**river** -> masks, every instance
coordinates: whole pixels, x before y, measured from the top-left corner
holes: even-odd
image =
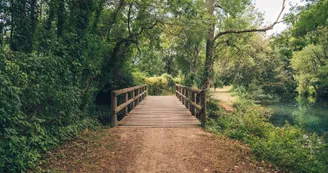
[[[299,125],[305,130],[309,132],[315,132],[319,134],[319,135],[323,135],[328,133],[328,104],[327,100],[315,104],[311,104],[307,99],[299,99],[299,101],[294,103],[278,103],[264,106],[267,107],[273,112],[269,120],[276,126],[281,127],[287,122],[292,125]]]

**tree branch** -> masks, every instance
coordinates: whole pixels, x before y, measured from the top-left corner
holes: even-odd
[[[228,34],[236,34],[252,32],[265,32],[269,30],[273,29],[273,28],[277,23],[281,23],[280,22],[279,20],[285,8],[285,6],[286,0],[283,0],[282,7],[280,12],[276,20],[270,25],[263,28],[243,29],[245,30],[229,30],[220,32],[215,36],[213,41],[214,41],[220,37],[220,36]]]
[[[223,43],[227,43],[227,46],[229,41],[230,40],[222,40],[224,41],[217,42],[214,47],[216,48],[217,47],[221,44]]]
[[[133,3],[132,1],[129,6],[128,15],[128,22],[127,23],[128,27],[129,35],[131,35],[130,23],[131,17],[130,18],[131,12],[131,10]]]
[[[118,6],[113,13],[111,17],[111,22],[110,20],[109,28],[107,34],[107,39],[109,40],[110,33],[113,25],[116,21],[118,15],[121,9],[123,8],[124,4],[124,0],[120,0]]]
[[[235,18],[235,15],[229,11],[223,8],[221,5],[217,4],[213,7],[219,8],[223,11],[228,13],[229,14],[234,18]]]

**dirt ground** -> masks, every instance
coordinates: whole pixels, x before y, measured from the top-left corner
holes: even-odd
[[[43,161],[41,168],[53,172],[82,172],[111,173],[115,172],[148,173],[194,173],[213,172],[217,173],[224,172],[274,172],[271,165],[261,162],[254,161],[250,152],[250,148],[240,142],[225,138],[225,137],[206,132],[201,128],[197,127],[191,128],[156,128],[134,127],[117,127],[112,129],[102,129],[94,131],[85,131],[80,139],[67,143],[47,154]]]
[[[232,86],[225,86],[222,88],[218,88],[214,90],[213,87],[210,91],[212,92],[212,98],[215,99],[220,100],[220,106],[224,108],[225,110],[229,112],[233,112],[234,110],[233,106],[232,108],[233,103],[236,99],[236,97],[233,97],[231,94],[231,92]]]

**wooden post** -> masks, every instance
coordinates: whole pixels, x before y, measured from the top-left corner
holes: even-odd
[[[183,105],[184,103],[184,98],[182,97],[184,93],[184,89],[182,88],[180,88],[181,90],[180,94],[181,92],[181,101]]]
[[[139,88],[139,94],[141,94],[143,92],[142,89],[143,88]],[[139,104],[142,100],[142,97],[143,96],[139,97]]]
[[[185,96],[186,89],[184,87],[182,90],[183,94],[181,95]],[[185,105],[186,101],[185,102],[185,98],[183,98],[183,105]]]
[[[135,90],[133,90],[132,93],[132,98],[135,98]],[[135,106],[135,101],[133,101],[132,104],[132,110]]]
[[[147,85],[145,85],[145,90],[147,91]],[[147,96],[147,92],[145,94],[145,98]]]
[[[191,97],[192,95],[192,91],[189,91],[188,94],[188,98],[192,101]],[[190,102],[188,105],[188,109],[191,113],[192,105]]]
[[[178,97],[177,91],[178,87],[179,86],[175,85],[175,89],[176,97]]]
[[[192,98],[191,98],[194,103],[196,103],[196,99],[195,94],[197,94],[192,92]],[[191,110],[192,115],[196,116],[195,115],[195,109],[192,105]]]
[[[187,92],[188,92],[186,88],[185,91],[184,95],[187,99]],[[188,103],[186,99],[185,100],[185,105],[184,103],[185,107],[187,107],[187,103]]]
[[[178,86],[178,90],[181,95],[182,91],[182,90],[180,86]],[[183,100],[180,98],[182,98],[180,94],[179,97],[179,101]]]
[[[134,90],[136,91],[136,96],[140,95],[139,94],[139,89]],[[139,101],[139,99],[136,100],[136,105],[138,105]]]
[[[189,90],[186,90],[186,98],[189,98]],[[189,109],[189,102],[187,101],[185,106],[186,106],[187,109]]]
[[[188,97],[192,102],[192,99],[190,98],[192,94],[192,91],[189,91],[188,93]],[[191,111],[192,104],[190,103],[188,103],[188,110]]]
[[[112,107],[111,122],[111,126],[114,127],[117,125],[117,115],[115,111],[115,110],[117,106],[117,99],[116,94],[112,91],[111,95],[112,101]]]
[[[203,127],[207,126],[206,125],[205,122],[206,124],[206,90],[202,90],[200,94],[200,100],[202,108],[200,115],[201,125]]]
[[[125,98],[124,102],[127,102],[128,100],[128,93],[129,92],[125,93]],[[128,106],[126,106],[125,109],[124,115],[126,116],[128,113]]]

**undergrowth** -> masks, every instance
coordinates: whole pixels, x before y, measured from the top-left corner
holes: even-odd
[[[133,74],[134,82],[136,85],[147,84],[147,91],[149,95],[174,95],[175,93],[175,84],[181,82],[181,80],[179,77],[175,77],[175,78],[168,74],[163,74],[160,76],[155,76],[149,77],[145,74],[140,72],[134,72]]]
[[[88,115],[89,106],[93,103],[91,91],[96,88],[90,87],[89,92],[82,92],[81,88],[84,88],[81,64],[78,61],[69,63],[67,59],[53,55],[45,55],[16,53],[9,50],[0,49],[0,173],[5,172],[24,172],[28,169],[35,167],[38,164],[41,154],[66,141],[77,137],[81,131],[88,127],[94,127],[99,125],[95,118]]]
[[[232,113],[228,113],[221,109],[215,100],[208,100],[207,107],[209,115],[207,129],[213,132],[224,134],[233,139],[240,140],[249,145],[252,149],[252,153],[260,160],[265,160],[270,162],[278,168],[286,171],[287,172],[326,172],[328,169],[328,147],[323,138],[314,133],[307,133],[298,126],[293,126],[287,123],[282,127],[276,127],[267,120],[269,116],[267,111],[257,106],[251,101],[246,99],[240,98],[234,105],[236,111]]]

